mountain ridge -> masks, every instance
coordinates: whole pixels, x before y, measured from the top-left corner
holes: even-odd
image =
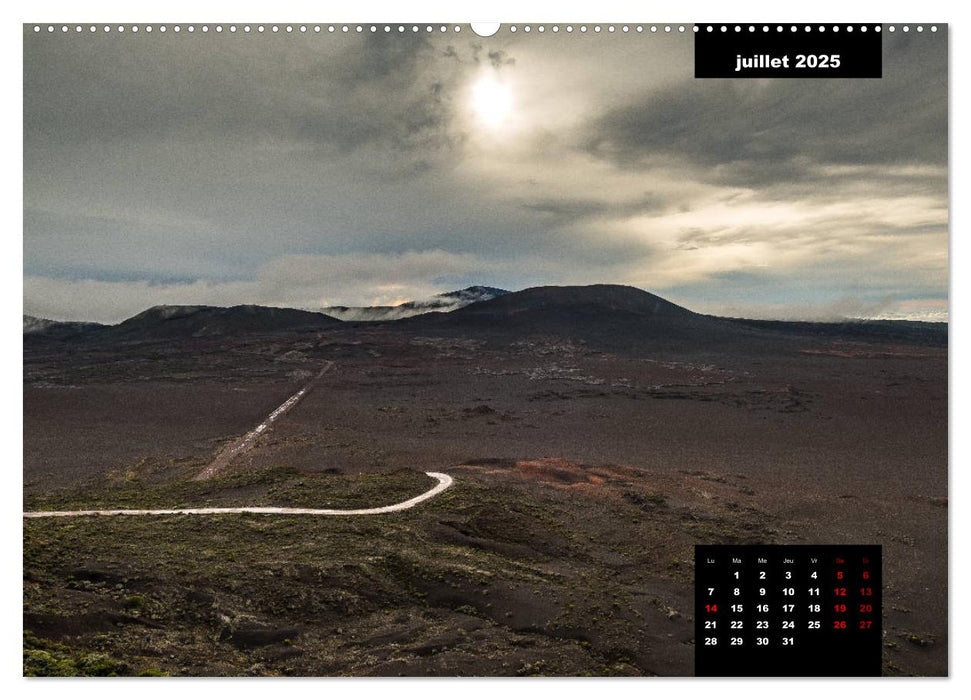
[[[58,322],[24,315],[24,338],[58,340],[95,339],[131,341],[144,339],[213,338],[236,334],[320,330],[369,325],[424,334],[471,334],[502,341],[514,337],[546,335],[587,339],[606,348],[693,348],[711,351],[720,346],[755,346],[759,341],[803,342],[807,339],[879,340],[939,346],[947,344],[947,325],[910,322],[849,320],[835,323],[753,320],[700,314],[647,291],[627,285],[597,284],[593,285],[539,286],[512,292],[493,287],[475,286],[392,307],[331,307],[348,310],[393,310],[392,314],[362,318],[346,313],[343,321],[337,316],[304,309],[250,305],[223,307],[203,305],[155,305],[113,326],[82,322]]]

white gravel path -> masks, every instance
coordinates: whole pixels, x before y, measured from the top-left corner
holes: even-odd
[[[406,510],[441,493],[452,486],[454,481],[448,474],[436,472],[424,472],[429,476],[438,480],[438,484],[431,489],[413,498],[393,505],[362,509],[325,509],[251,506],[222,508],[144,509],[91,510],[65,511],[38,511],[24,512],[22,517],[31,518],[102,516],[145,516],[242,514],[246,513],[276,515],[346,516],[353,515],[376,515]]]

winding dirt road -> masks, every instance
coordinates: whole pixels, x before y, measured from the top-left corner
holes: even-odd
[[[87,510],[69,511],[38,511],[24,512],[22,517],[29,518],[101,516],[126,516],[201,515],[236,514],[307,515],[317,516],[350,515],[376,515],[406,510],[441,493],[452,486],[454,481],[449,475],[438,472],[424,472],[429,476],[438,480],[438,484],[431,489],[413,498],[393,505],[362,509],[325,509],[251,506],[222,508],[148,509]]]

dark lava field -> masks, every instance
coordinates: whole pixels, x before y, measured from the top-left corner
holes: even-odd
[[[381,323],[350,323],[307,312],[251,307],[151,310],[117,326],[24,335],[24,510],[254,505],[365,509],[404,501],[432,487],[427,470],[452,475],[455,486],[410,510],[375,516],[232,515],[24,519],[24,673],[30,675],[692,675],[694,544],[879,543],[884,557],[883,675],[947,675],[948,358],[946,325],[895,322],[815,323],[758,322],[698,315],[638,289],[605,286],[526,289],[452,311]],[[308,383],[307,395],[212,480],[195,480],[224,446],[246,434]],[[328,360],[334,368],[314,380]]]

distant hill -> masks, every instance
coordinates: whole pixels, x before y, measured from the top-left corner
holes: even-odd
[[[779,321],[769,320],[727,319],[733,322],[746,327],[817,338],[836,337],[846,340],[858,339],[871,342],[875,341],[945,347],[948,343],[948,323],[901,320],[876,320],[850,319],[836,322]]]
[[[704,317],[653,294],[630,286],[598,284],[586,286],[547,286],[530,288],[468,306],[452,315],[454,319],[485,319],[517,322],[521,319],[554,323],[584,318],[641,317],[647,319],[679,319],[683,321],[696,321]]]
[[[56,338],[66,338],[102,328],[102,324],[90,322],[58,321],[23,314],[23,335],[28,336]]]
[[[897,343],[947,347],[947,324],[900,321],[852,321],[833,323],[765,321],[716,317],[697,313],[641,289],[619,285],[534,287],[469,305],[447,314],[432,314],[397,321],[394,325],[427,334],[466,334],[507,343],[511,338],[543,335],[570,338],[605,350],[651,352],[660,350],[707,354],[738,352],[759,354],[770,347],[777,351],[798,351],[823,341]]]
[[[202,306],[175,306],[168,305],[153,307],[105,330],[107,335],[132,339],[214,337],[242,333],[257,333],[296,330],[311,330],[329,328],[340,325],[340,321],[324,314],[293,309],[248,305],[228,307]]]
[[[721,339],[747,338],[758,333],[723,320],[698,314],[655,295],[633,287],[618,285],[591,285],[587,286],[547,286],[530,288],[473,304],[444,315],[426,315],[400,321],[396,324],[430,333],[457,332],[502,339],[513,336],[550,335],[590,341],[603,348],[628,348],[641,346],[704,349]]]
[[[378,322],[395,320],[432,312],[447,313],[477,302],[486,301],[509,293],[506,289],[484,286],[471,286],[463,289],[439,294],[425,300],[410,301],[394,306],[377,306],[359,307],[335,306],[322,308],[321,312],[344,321],[367,322]]]

